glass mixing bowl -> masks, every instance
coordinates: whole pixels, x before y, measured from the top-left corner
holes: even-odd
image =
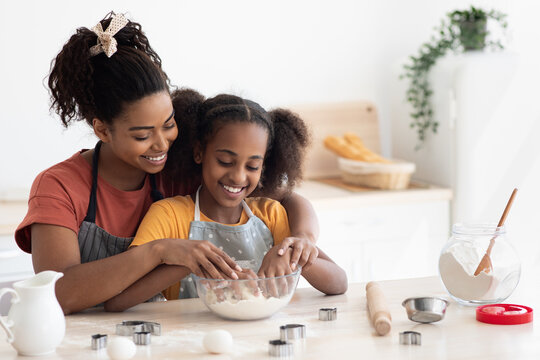
[[[219,316],[227,319],[238,320],[252,320],[266,318],[271,316],[288,304],[296,288],[302,270],[299,267],[296,271],[288,275],[269,278],[247,279],[236,280],[220,279],[210,279],[194,276],[197,292],[199,297],[210,310]]]
[[[505,226],[497,227],[497,224],[487,223],[466,224],[458,223],[453,226],[451,238],[442,249],[439,260],[439,274],[446,289],[452,298],[462,304],[472,306],[502,302],[511,295],[518,283],[520,278],[521,265],[516,251],[508,241]],[[490,270],[481,272],[475,276],[475,272],[492,241],[493,245],[489,256],[492,266]]]

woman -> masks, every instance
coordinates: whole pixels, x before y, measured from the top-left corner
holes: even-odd
[[[197,179],[177,183],[161,174],[167,159],[167,153],[178,134],[166,75],[161,69],[161,60],[151,47],[139,24],[129,21],[121,15],[110,14],[91,29],[79,28],[64,46],[52,64],[49,82],[53,106],[66,128],[74,121],[85,120],[93,129],[99,140],[94,150],[81,150],[68,159],[40,173],[32,185],[28,213],[16,231],[15,238],[21,249],[31,252],[35,271],[52,270],[63,272],[65,276],[56,283],[56,295],[66,315],[103,302],[118,294],[156,267],[164,264],[188,267],[195,274],[236,278],[237,264],[218,248],[206,241],[163,239],[126,251],[142,218],[152,202],[165,196],[184,195],[193,192],[198,183]],[[284,241],[281,252],[290,246],[294,247],[292,262],[311,264],[318,254],[313,243],[318,232],[315,214],[307,201],[295,194],[280,200],[288,212],[292,236]]]

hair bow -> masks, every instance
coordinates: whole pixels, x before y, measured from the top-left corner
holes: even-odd
[[[103,52],[110,58],[117,50],[117,42],[114,36],[117,32],[121,30],[129,21],[125,18],[123,14],[114,14],[109,25],[105,31],[104,31],[100,22],[91,29],[97,36],[97,44],[93,46],[90,50],[91,56],[94,56],[102,52]]]

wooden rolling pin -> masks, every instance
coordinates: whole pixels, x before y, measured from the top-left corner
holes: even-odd
[[[366,286],[366,294],[368,310],[373,325],[377,333],[382,336],[390,332],[391,328],[391,314],[385,296],[380,287],[376,282],[369,282]]]

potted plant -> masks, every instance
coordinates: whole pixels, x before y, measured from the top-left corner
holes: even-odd
[[[419,149],[423,144],[429,131],[437,132],[438,123],[433,117],[433,111],[430,99],[432,92],[428,79],[430,69],[434,66],[438,59],[446,55],[449,50],[456,52],[463,52],[488,48],[497,49],[502,49],[503,45],[500,40],[488,40],[487,20],[491,19],[496,21],[504,30],[507,26],[506,15],[494,10],[486,11],[472,6],[466,10],[458,10],[448,13],[441,21],[440,25],[435,28],[436,34],[427,42],[422,44],[416,56],[410,56],[410,63],[404,65],[404,72],[400,77],[409,79],[409,85],[406,92],[407,101],[412,105],[413,109],[411,114],[412,120],[410,127],[415,128],[418,136],[418,144],[416,148]]]

